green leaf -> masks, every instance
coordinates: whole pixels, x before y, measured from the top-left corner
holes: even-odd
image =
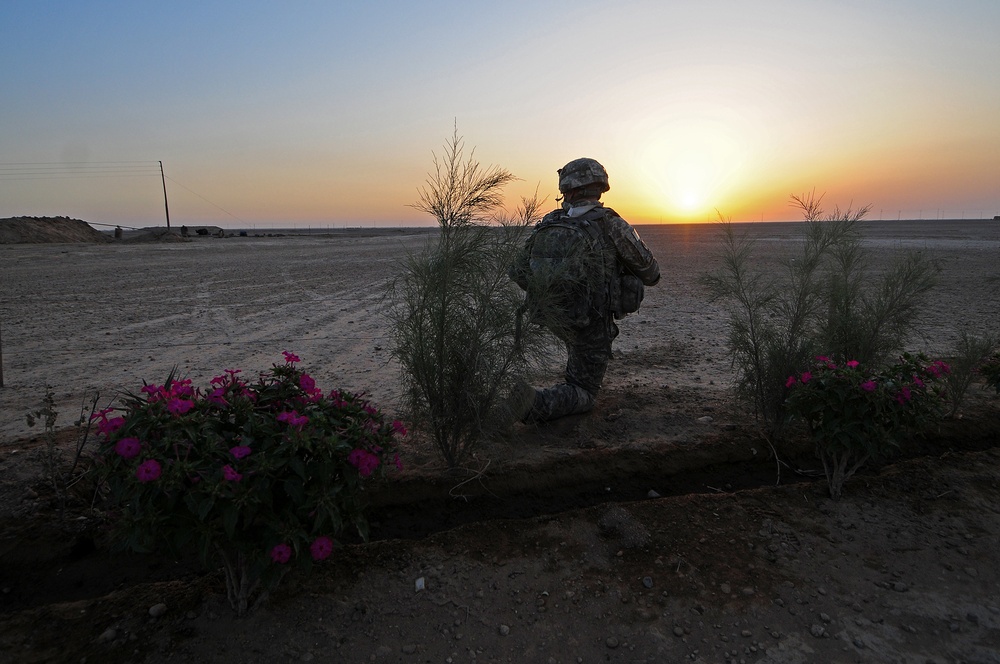
[[[204,521],[214,506],[215,500],[215,496],[209,495],[201,500],[195,513],[200,521]]]
[[[231,504],[227,504],[222,510],[223,524],[224,531],[227,537],[231,539],[235,536],[236,528],[239,517],[239,512],[235,505]]]
[[[294,503],[300,503],[304,501],[305,497],[303,481],[298,478],[290,478],[285,480],[283,485],[286,493]]]

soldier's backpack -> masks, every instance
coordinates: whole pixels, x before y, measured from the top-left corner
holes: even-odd
[[[602,222],[606,211],[602,208],[595,209],[575,219],[559,212],[548,215],[536,226],[528,243],[529,272],[527,288],[527,300],[532,320],[578,329],[586,327],[596,315],[607,308],[609,300],[609,274],[614,266],[609,266]]]

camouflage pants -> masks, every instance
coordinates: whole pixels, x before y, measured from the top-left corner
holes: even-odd
[[[532,408],[524,419],[528,422],[542,422],[573,414],[583,413],[592,410],[611,356],[611,342],[618,333],[618,327],[607,318],[594,321],[584,329],[571,332],[561,337],[566,346],[568,356],[564,382],[545,389],[537,390]]]

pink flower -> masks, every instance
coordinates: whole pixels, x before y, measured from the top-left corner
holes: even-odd
[[[854,360],[849,360],[846,364],[847,367],[852,369],[858,367],[860,363],[858,361]]]
[[[97,423],[97,427],[100,433],[109,436],[115,433],[124,425],[125,421],[124,417],[118,417],[107,419],[103,418]]]
[[[912,394],[910,388],[906,386],[902,386],[901,393],[903,397],[904,401],[908,401],[912,399]]]
[[[228,464],[222,467],[223,478],[227,481],[235,482],[239,482],[243,477],[243,475],[239,473]]]
[[[229,451],[236,460],[241,459],[251,454],[252,450],[249,446],[235,446],[229,450]]]
[[[871,380],[867,380],[862,382],[860,386],[862,390],[867,392],[871,392],[876,389],[876,385],[875,381]]]
[[[114,408],[105,408],[91,415],[90,421],[97,420],[97,427],[100,433],[110,436],[123,426],[125,421],[123,417],[107,418],[108,414],[114,412]]]
[[[364,404],[363,410],[370,416],[374,417],[378,415],[378,409],[373,406],[369,404]]]
[[[786,379],[785,387],[788,388],[792,387],[797,381],[797,379],[793,376],[789,376],[787,380]]]
[[[175,381],[169,384],[169,394],[175,397],[186,397],[191,396],[194,392],[191,379],[183,379],[185,380]]]
[[[803,383],[807,383],[811,380],[812,376],[811,372],[803,372],[801,375],[801,382]]]
[[[275,563],[284,564],[290,560],[292,556],[292,551],[291,547],[284,543],[281,543],[276,545],[271,549],[270,556]]]
[[[287,364],[293,364],[301,361],[299,357],[293,353],[287,351],[283,351],[283,355],[285,360]]]
[[[916,387],[921,388],[925,387],[925,385],[924,381],[922,381],[920,377],[916,375],[913,375],[913,380],[914,384]]]
[[[299,414],[294,410],[292,411],[285,411],[278,414],[276,419],[281,422],[285,422],[290,426],[300,431],[308,422],[308,417]]]
[[[224,397],[225,391],[225,387],[218,387],[206,396],[206,400],[218,406],[222,407],[230,405]]]
[[[401,421],[395,419],[392,423],[392,427],[395,434],[401,437],[407,436],[407,430]]]
[[[149,459],[139,465],[136,470],[135,474],[139,482],[145,483],[157,480],[161,475],[161,466],[157,460]]]
[[[939,360],[934,362],[926,368],[927,373],[928,373],[935,378],[939,378],[942,374],[946,374],[950,373],[950,366],[944,362]]]
[[[140,391],[148,395],[147,401],[150,403],[155,403],[165,398],[167,393],[163,386],[151,385],[144,385]]]
[[[318,561],[322,560],[330,556],[333,550],[334,543],[328,536],[320,536],[310,544],[310,552],[313,560]]]
[[[347,401],[343,397],[342,393],[338,390],[335,389],[330,392],[329,398],[332,402],[335,407],[340,408],[347,406]]]
[[[380,463],[378,456],[360,448],[351,451],[348,456],[348,462],[353,466],[357,468],[360,475],[364,477],[370,476]]]
[[[299,379],[299,385],[302,390],[306,392],[311,393],[316,389],[316,383],[314,379],[307,374],[303,373]]]
[[[172,414],[176,416],[182,415],[186,413],[194,407],[194,402],[186,399],[172,398],[167,403],[167,410]]]
[[[107,415],[115,411],[113,408],[105,408],[91,415],[90,420],[92,421],[96,419],[107,419]]]
[[[141,447],[139,440],[134,437],[121,438],[115,445],[115,452],[124,459],[129,459],[133,458],[139,454]]]
[[[832,361],[826,356],[815,356],[815,360],[819,362],[825,363],[829,363]]]

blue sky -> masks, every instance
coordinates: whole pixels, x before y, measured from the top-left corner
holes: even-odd
[[[0,122],[0,216],[63,214],[95,222],[149,225],[163,222],[160,179],[145,169],[163,160],[174,221],[225,225],[323,225],[432,223],[410,206],[454,124],[482,164],[500,164],[522,179],[507,191],[512,204],[535,189],[554,202],[556,168],[579,155],[598,158],[612,175],[606,201],[634,222],[709,221],[719,211],[735,220],[793,218],[788,195],[816,190],[829,205],[872,204],[875,217],[992,216],[1000,211],[1000,3],[991,0],[946,2],[857,1],[553,2],[294,3],[226,2],[11,2],[0,25],[0,86],[6,92]],[[136,162],[134,177],[27,177],[34,164],[63,175],[60,163]]]

